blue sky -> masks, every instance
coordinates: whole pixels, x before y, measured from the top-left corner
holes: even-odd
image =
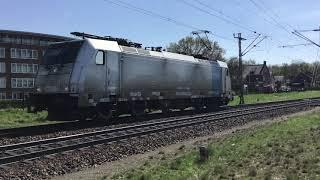
[[[233,33],[241,32],[248,40],[243,42],[245,48],[255,35],[246,29],[251,29],[260,33],[270,36],[258,46],[246,55],[245,59],[255,59],[258,63],[262,63],[265,59],[270,64],[274,64],[289,63],[293,60],[300,60],[311,62],[317,60],[317,54],[320,49],[314,46],[301,46],[293,48],[278,48],[282,45],[298,44],[306,42],[285,31],[281,26],[290,31],[294,29],[314,29],[320,26],[320,0],[267,0],[197,0],[203,3],[207,4],[209,8],[202,6],[195,0],[183,0],[214,14],[220,16],[225,15],[237,24],[242,24],[245,28],[229,23],[186,5],[182,0],[163,0],[159,1],[151,0],[121,0],[127,3],[159,14],[200,29],[210,30],[214,33],[227,38],[226,40],[210,34],[209,38],[218,41],[222,47],[226,50],[226,57],[237,56],[238,49],[236,40],[233,37]],[[153,17],[110,3],[111,1],[120,3],[116,0],[30,0],[26,1],[16,0],[2,0],[1,7],[0,29],[19,30],[69,36],[69,32],[76,31],[86,32],[101,35],[108,35],[127,38],[133,41],[139,42],[146,46],[165,46],[180,39],[190,34],[193,29],[187,27],[179,26],[173,23]],[[307,32],[306,35],[315,41],[319,42],[319,32]],[[253,3],[259,4],[259,7],[266,7],[265,11],[260,9]],[[218,10],[221,13],[216,13],[212,9]]]

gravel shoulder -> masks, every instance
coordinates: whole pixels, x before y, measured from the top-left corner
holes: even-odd
[[[198,137],[163,147],[158,148],[155,150],[147,152],[140,154],[125,157],[119,160],[105,163],[89,168],[87,168],[77,172],[51,178],[55,180],[70,179],[97,179],[114,176],[112,175],[117,174],[122,172],[129,171],[134,168],[138,168],[142,166],[147,162],[153,166],[156,166],[159,162],[159,161],[164,159],[167,160],[173,159],[175,158],[184,152],[197,147],[201,145],[204,145],[213,140],[225,137],[233,133],[245,131],[245,132],[254,130],[256,128],[280,121],[284,121],[291,117],[309,114],[315,112],[320,112],[320,106],[311,110],[306,111],[283,116],[276,118],[272,118],[261,121],[252,121],[243,125],[234,127],[230,129],[224,130],[220,132],[215,133],[212,135],[207,135],[202,137]]]

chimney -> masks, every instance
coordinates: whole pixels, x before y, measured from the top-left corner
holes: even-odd
[[[263,63],[266,67],[266,61],[263,61]]]

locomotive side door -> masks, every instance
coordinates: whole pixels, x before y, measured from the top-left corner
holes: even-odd
[[[223,70],[221,71],[222,75],[221,78],[222,76],[221,80],[222,86],[222,93],[225,93],[226,89],[226,74],[227,76],[226,72],[227,74],[227,69],[223,68],[220,68]]]
[[[115,97],[119,95],[119,85],[120,78],[119,73],[119,54],[118,52],[108,51],[107,56],[106,54],[107,59],[108,59],[106,63],[107,65],[106,85],[106,88],[108,96]]]

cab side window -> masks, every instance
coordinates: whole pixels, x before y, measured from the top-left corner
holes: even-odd
[[[105,61],[105,55],[104,51],[99,50],[96,55],[95,59],[96,63],[96,65],[104,65]]]

